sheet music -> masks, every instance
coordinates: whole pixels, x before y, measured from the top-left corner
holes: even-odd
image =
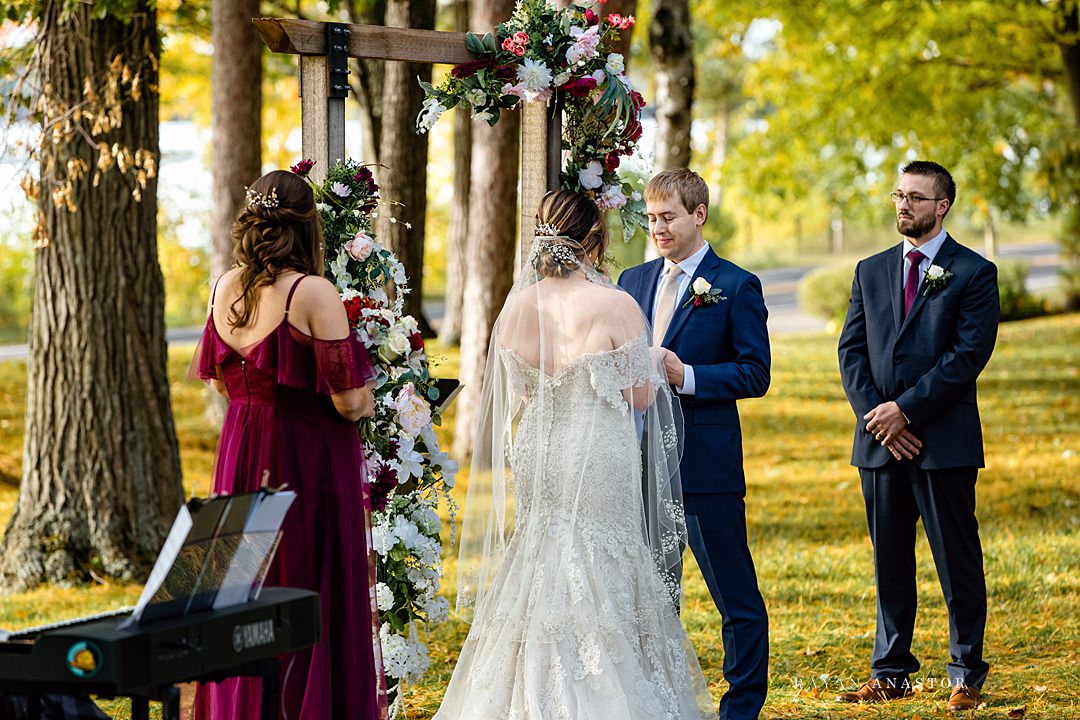
[[[178,555],[193,524],[192,516],[186,505],[181,505],[176,518],[161,550],[141,595],[130,618],[122,624],[121,628],[126,628],[138,621],[150,601],[161,586]]]
[[[296,496],[294,491],[280,491],[273,493],[260,495],[251,509],[244,527],[242,539],[229,565],[213,604],[214,610],[246,602],[255,598],[262,585],[262,580],[268,567],[266,560],[275,547],[281,525]]]

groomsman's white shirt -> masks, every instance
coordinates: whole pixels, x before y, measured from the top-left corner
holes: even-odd
[[[936,236],[917,249],[908,238],[904,239],[902,267],[902,286],[906,286],[908,271],[910,264],[908,254],[911,250],[918,249],[924,256],[919,265],[919,277],[924,278],[927,271],[940,249],[947,235],[943,228]]]
[[[687,301],[687,293],[690,283],[700,264],[708,251],[709,246],[706,242],[699,250],[678,264],[665,258],[662,276],[668,272],[670,267],[677,264],[682,271],[678,283],[676,297],[676,311]],[[695,374],[692,366],[684,364],[684,382],[677,390],[679,394],[692,395],[696,394]],[[656,310],[662,283],[658,281],[656,293],[654,296],[652,317],[656,317]]]

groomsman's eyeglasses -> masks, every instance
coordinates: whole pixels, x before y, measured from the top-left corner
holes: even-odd
[[[925,197],[914,194],[906,194],[894,191],[889,194],[889,196],[896,206],[902,204],[905,200],[908,201],[911,206],[913,206],[925,201],[934,201],[944,199],[939,197]]]

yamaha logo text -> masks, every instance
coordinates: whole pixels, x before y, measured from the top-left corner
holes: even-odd
[[[238,653],[254,648],[274,643],[276,638],[273,620],[263,620],[243,625],[238,625],[234,627],[232,635],[234,651]]]

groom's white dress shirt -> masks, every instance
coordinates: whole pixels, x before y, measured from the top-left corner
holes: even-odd
[[[700,249],[679,263],[665,259],[661,277],[668,272],[672,266],[677,265],[683,273],[679,276],[676,294],[676,306],[673,311],[678,310],[679,306],[686,302],[687,290],[698,267],[708,251],[709,246],[706,242]],[[696,390],[695,377],[693,367],[684,363],[684,383],[676,389],[680,394],[689,395],[694,395]],[[654,296],[652,318],[656,317],[662,282],[658,282],[656,292]]]

